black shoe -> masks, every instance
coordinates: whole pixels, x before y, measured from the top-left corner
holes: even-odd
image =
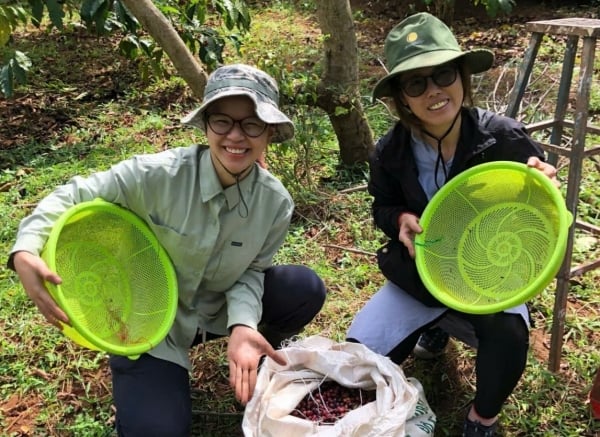
[[[449,341],[449,334],[437,326],[422,333],[413,351],[414,356],[421,359],[433,359],[443,354]]]
[[[477,421],[472,421],[467,418],[465,420],[463,430],[462,437],[494,437],[497,427],[498,423],[496,420],[492,425],[486,426]]]

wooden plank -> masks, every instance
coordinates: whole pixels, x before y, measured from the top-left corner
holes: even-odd
[[[564,35],[575,35],[581,37],[591,37],[595,38],[600,37],[600,19],[583,18],[575,17],[558,19],[534,21],[526,23],[526,30],[533,32],[545,34]]]

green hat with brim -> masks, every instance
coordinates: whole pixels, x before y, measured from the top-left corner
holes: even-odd
[[[389,73],[377,83],[373,91],[373,101],[381,97],[392,96],[394,92],[392,79],[404,72],[417,69],[437,66],[455,60],[461,59],[467,66],[470,73],[475,74],[488,70],[493,64],[494,56],[491,51],[484,49],[476,49],[468,51],[462,51],[453,33],[442,21],[430,14],[425,12],[415,14],[407,18],[393,28],[386,37],[384,51],[387,62],[386,66]]]

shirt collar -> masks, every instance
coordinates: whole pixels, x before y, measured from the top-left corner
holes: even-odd
[[[236,184],[224,189],[220,182],[211,158],[209,149],[205,149],[200,152],[199,161],[200,173],[199,171],[201,181],[200,186],[202,201],[206,203],[222,193],[225,197],[227,205],[230,210],[236,207],[240,202],[240,195]],[[248,175],[240,181],[239,185],[243,196],[247,196],[251,191],[254,180],[257,176],[258,172],[255,171],[256,163]]]

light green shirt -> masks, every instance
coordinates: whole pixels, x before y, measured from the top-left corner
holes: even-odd
[[[240,182],[243,203],[235,185],[224,189],[218,179],[207,148],[191,146],[149,155],[135,156],[108,169],[85,178],[77,176],[42,200],[32,214],[22,221],[11,253],[23,250],[37,254],[41,252],[55,220],[72,205],[98,197],[126,207],[147,222],[171,258],[177,273],[179,300],[175,322],[166,339],[149,353],[154,356],[174,362],[189,369],[188,351],[199,328],[224,336],[232,325],[241,324],[256,328],[262,316],[262,303],[264,270],[271,266],[273,256],[285,239],[294,206],[290,195],[280,182],[267,171],[255,165],[250,174]]]

